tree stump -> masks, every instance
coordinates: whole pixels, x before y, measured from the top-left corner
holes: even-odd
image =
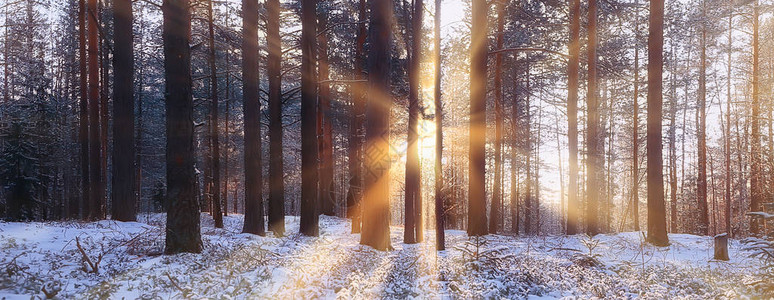
[[[728,237],[727,233],[723,233],[715,236],[714,239],[714,259],[718,260],[727,261],[729,260],[728,247]]]

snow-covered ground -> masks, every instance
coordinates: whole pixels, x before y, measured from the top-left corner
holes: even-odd
[[[425,244],[402,245],[402,227],[392,227],[393,252],[381,252],[359,245],[359,235],[349,233],[350,223],[345,219],[322,216],[320,238],[303,237],[298,234],[298,217],[286,217],[288,235],[282,238],[260,237],[240,233],[243,219],[241,214],[224,218],[225,229],[215,229],[209,215],[202,214],[203,254],[162,255],[164,216],[159,214],[139,218],[144,222],[132,223],[105,221],[90,223],[0,223],[0,299],[29,299],[33,296],[45,298],[47,293],[58,298],[164,299],[195,298],[241,299],[386,298],[526,298],[533,299],[573,297],[632,298],[666,299],[671,298],[705,299],[710,298],[772,298],[750,288],[747,283],[757,281],[758,260],[750,257],[737,240],[730,241],[730,262],[712,261],[712,238],[689,235],[670,235],[671,247],[658,248],[645,244],[640,233],[624,233],[598,236],[594,239],[581,236],[516,237],[496,235],[470,239],[461,231],[447,231],[447,251],[434,252],[434,233],[428,230]],[[78,243],[97,269],[95,273],[78,248]]]

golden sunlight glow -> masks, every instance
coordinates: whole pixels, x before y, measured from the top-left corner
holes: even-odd
[[[429,120],[422,119],[419,123],[419,132],[420,140],[419,148],[420,160],[433,162],[435,155],[435,140],[436,128],[435,121],[431,119]],[[431,163],[425,163],[421,166],[423,167],[423,172],[430,171],[434,170],[434,165]]]

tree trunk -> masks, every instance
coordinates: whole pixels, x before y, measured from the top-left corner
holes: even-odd
[[[708,221],[707,182],[707,174],[706,131],[706,37],[707,33],[706,24],[706,2],[703,2],[702,12],[703,16],[701,27],[701,39],[699,79],[697,112],[698,118],[697,138],[698,138],[697,186],[697,203],[699,212],[698,225],[698,234],[703,235],[708,235],[709,226]]]
[[[566,226],[566,213],[565,209],[566,205],[565,198],[565,187],[563,163],[563,158],[561,152],[561,145],[559,125],[559,119],[557,116],[555,125],[556,127],[556,137],[557,147],[556,149],[559,157],[558,166],[559,177],[560,185],[560,191],[559,198],[560,196],[559,220],[560,232],[565,232]],[[512,173],[512,177],[515,177],[515,173]]]
[[[212,126],[211,117],[208,112],[205,131],[203,134],[204,140],[203,145],[199,145],[198,149],[203,157],[203,186],[202,193],[204,204],[203,211],[209,213],[212,217],[213,212],[211,192],[212,180],[212,159],[211,155],[212,141],[211,136]]]
[[[167,195],[169,206],[167,217],[165,253],[170,254],[185,252],[200,253],[202,248],[200,228],[199,203],[195,200],[194,139],[190,43],[191,30],[190,19],[190,4],[188,0],[163,0],[163,38],[165,63],[166,127],[167,144],[166,149]]]
[[[320,32],[317,34],[318,40],[318,51],[317,56],[318,73],[319,87],[317,114],[317,124],[320,162],[319,169],[320,182],[319,185],[319,196],[320,213],[326,215],[331,216],[335,216],[335,205],[334,180],[333,167],[334,163],[333,159],[331,102],[330,84],[326,81],[329,80],[330,68],[328,60],[328,31],[326,30],[328,26],[328,12],[321,9],[318,18]]]
[[[316,64],[316,44],[315,40],[316,30],[316,0],[302,0],[301,16],[302,22],[302,34],[301,38],[302,58],[301,71],[302,75],[301,88],[301,126],[302,152],[301,156],[302,168],[301,209],[300,232],[308,236],[315,236],[319,235],[318,218],[318,203],[319,199],[318,190],[318,140],[316,127],[317,123],[317,75],[315,70]]]
[[[495,54],[494,87],[495,115],[496,119],[495,123],[494,156],[495,164],[494,175],[495,179],[493,184],[492,201],[490,208],[489,233],[495,234],[501,230],[499,225],[501,217],[500,204],[502,203],[501,184],[500,180],[502,172],[501,164],[502,158],[503,122],[502,87],[502,54]],[[496,44],[497,49],[502,49],[504,44],[503,37],[504,33],[505,5],[505,1],[499,1],[496,3],[497,17],[497,31]]]
[[[672,43],[672,50],[673,59],[671,77],[670,108],[669,116],[670,120],[669,131],[669,158],[670,204],[670,232],[676,232],[677,226],[677,166],[676,135],[677,110],[676,75],[677,66],[675,56],[675,43]]]
[[[351,89],[353,91],[352,100],[353,102],[350,129],[350,148],[349,167],[350,177],[349,188],[347,198],[347,214],[352,223],[352,233],[360,233],[361,225],[361,204],[363,192],[363,119],[365,112],[366,90],[366,85],[360,82],[356,82]],[[357,31],[355,60],[354,67],[354,73],[355,79],[361,81],[366,79],[363,69],[365,61],[365,45],[367,34],[365,23],[366,21],[366,0],[359,0],[359,22]]]
[[[98,220],[103,218],[101,212],[105,193],[102,175],[101,158],[100,121],[99,57],[99,52],[97,14],[97,0],[88,0],[87,20],[88,24],[88,68],[89,78],[88,87],[89,109],[89,145],[90,185],[91,183],[87,219],[90,220]]]
[[[611,210],[613,198],[615,193],[614,186],[612,182],[612,169],[615,162],[614,147],[615,138],[614,105],[615,97],[609,96],[608,84],[606,80],[604,86],[605,101],[608,105],[608,126],[607,130],[609,135],[608,144],[606,172],[607,191],[605,201],[605,230],[606,234],[611,232]]]
[[[588,25],[588,81],[587,104],[588,108],[587,135],[587,165],[586,222],[586,233],[592,236],[600,233],[598,213],[601,196],[601,175],[604,161],[602,152],[600,122],[599,101],[597,87],[597,27],[597,0],[589,0]]]
[[[144,110],[143,105],[143,89],[144,84],[142,79],[139,79],[137,101],[137,124],[136,128],[135,151],[135,206],[140,208],[142,211],[142,197],[143,193],[142,189],[143,169],[142,159],[144,128],[143,122],[144,120],[143,114]],[[142,78],[144,74],[141,66],[138,76]],[[145,212],[150,212],[150,206],[148,206]]]
[[[210,91],[211,102],[210,113],[210,133],[211,143],[210,154],[212,161],[212,180],[210,193],[213,207],[213,215],[216,228],[223,228],[223,218],[221,202],[220,183],[220,155],[219,130],[219,107],[218,84],[216,60],[216,53],[214,37],[213,6],[213,0],[208,0],[208,19],[209,45],[208,62],[209,62],[211,90]]]
[[[369,30],[370,46],[368,62],[369,70],[369,104],[366,111],[366,148],[368,152],[366,159],[365,194],[363,198],[363,224],[361,238],[361,244],[383,251],[391,249],[389,224],[390,220],[390,171],[391,167],[390,144],[390,113],[393,102],[390,87],[390,55],[392,14],[393,4],[391,0],[369,1],[371,16]]]
[[[731,112],[731,67],[733,47],[732,39],[733,25],[733,7],[731,4],[729,7],[728,34],[728,52],[727,75],[727,88],[726,111],[726,127],[724,139],[725,139],[725,169],[726,173],[725,178],[725,229],[727,234],[732,237],[734,236],[731,227],[731,182],[732,178],[731,173],[731,157],[730,144],[731,124],[730,120]]]
[[[542,133],[542,129],[543,107],[541,102],[540,104],[540,98],[538,98],[537,108],[538,112],[537,118],[535,118],[537,127],[535,138],[534,163],[535,172],[534,179],[534,195],[532,198],[532,206],[534,213],[533,235],[541,235],[540,231],[542,227],[541,221],[540,204],[540,149]],[[530,66],[528,63],[527,84],[527,91],[530,91],[530,84],[531,80],[530,75]],[[527,95],[529,106],[530,100],[530,92]],[[532,143],[529,139],[530,149],[532,149]],[[529,132],[532,132],[532,130],[528,127]],[[531,116],[528,119],[529,122],[531,120]]]
[[[283,146],[281,83],[281,41],[279,29],[280,25],[280,5],[279,0],[270,0],[266,2],[267,16],[267,34],[268,52],[267,69],[269,80],[269,135],[270,139],[269,180],[270,184],[269,199],[268,228],[276,236],[282,236],[285,231],[284,193]]]
[[[714,259],[718,260],[729,261],[728,244],[728,234],[721,234],[714,237]]]
[[[411,20],[411,54],[409,58],[409,112],[407,146],[405,184],[405,220],[404,243],[412,243],[421,242],[421,237],[422,231],[419,226],[422,214],[421,209],[421,176],[419,152],[419,134],[418,130],[419,116],[419,93],[421,46],[421,36],[423,8],[423,0],[415,0]]]
[[[225,60],[226,67],[225,86],[225,120],[223,154],[224,173],[223,180],[222,199],[224,206],[224,216],[227,216],[229,212],[229,164],[230,162],[229,157],[231,140],[230,139],[230,127],[231,93],[231,85],[230,81],[231,77],[230,46],[226,50]],[[230,25],[230,12],[227,8],[226,25],[228,28]],[[234,201],[233,211],[237,213],[237,201],[235,198]]]
[[[106,203],[108,175],[107,173],[108,157],[108,128],[109,124],[108,119],[108,81],[107,77],[109,64],[108,55],[108,49],[104,40],[106,36],[102,31],[103,6],[104,2],[100,1],[95,12],[97,19],[96,23],[99,29],[97,31],[98,38],[99,76],[99,117],[100,169],[100,179],[101,196],[98,200],[99,205],[97,206],[99,219],[105,219],[107,212],[107,201]]]
[[[525,181],[524,216],[524,223],[525,233],[529,235],[535,234],[534,219],[533,194],[532,190],[533,186],[532,157],[532,146],[531,101],[529,84],[530,78],[530,68],[529,63],[527,60],[525,74],[526,88],[524,108],[524,120],[524,129],[522,138],[525,142],[524,147],[524,155],[526,159],[525,163],[526,177]]]
[[[639,212],[639,101],[639,44],[639,1],[635,1],[635,7],[636,12],[635,19],[635,40],[634,77],[633,113],[632,116],[633,125],[632,138],[633,145],[632,156],[632,188],[631,193],[632,197],[631,204],[631,208],[634,231],[640,231]]]
[[[578,131],[577,108],[579,84],[579,75],[580,29],[580,0],[570,0],[570,33],[568,73],[568,101],[567,105],[568,125],[568,147],[569,151],[568,164],[569,162],[568,186],[567,221],[566,234],[571,235],[579,233],[580,204],[578,198]]]
[[[144,74],[144,62],[145,62],[142,54],[140,54],[139,59],[140,60],[138,74],[139,80],[137,88],[137,120],[135,144],[135,205],[141,209],[143,209],[142,200],[143,190],[142,192],[143,166],[143,158],[142,154],[143,150],[144,134],[144,110],[143,106],[144,96]],[[139,48],[143,49],[145,45],[144,41],[145,35],[145,22],[140,22],[139,37]],[[141,7],[139,19],[144,20],[144,8]],[[148,205],[144,211],[147,212],[151,212],[151,205]]]
[[[8,60],[10,53],[10,43],[8,43],[9,39],[9,26],[5,25],[4,28],[4,51],[3,56],[5,61],[3,65],[4,72],[3,81],[3,91],[4,103],[9,103],[10,99],[9,83],[10,73]],[[80,74],[83,79],[85,75],[85,58],[84,54],[85,50],[85,37],[84,16],[85,18],[84,4],[84,0],[79,0],[79,11],[78,15],[79,29],[79,52],[80,56],[79,60],[81,70]],[[10,24],[9,11],[10,4],[5,4],[5,17],[4,24]],[[86,85],[82,81],[82,84],[81,88]],[[83,88],[82,93],[86,90]]]
[[[90,199],[91,193],[91,181],[89,165],[89,128],[88,97],[88,75],[87,71],[86,24],[88,12],[86,7],[85,0],[79,0],[79,64],[80,84],[79,88],[80,92],[79,107],[79,133],[81,182],[82,194],[81,206],[82,210],[81,218],[88,219],[91,209],[91,203]],[[79,208],[72,207],[74,213],[72,217],[77,217],[79,213]],[[5,90],[8,90],[7,84]]]
[[[485,172],[486,164],[485,160],[486,152],[485,148],[486,142],[486,112],[487,54],[488,50],[487,33],[487,19],[488,5],[486,0],[472,0],[472,21],[470,55],[470,122],[469,135],[470,145],[469,174],[468,227],[467,234],[473,236],[487,235],[486,197]]]
[[[753,50],[752,91],[751,127],[750,168],[751,166],[750,181],[751,192],[750,199],[750,211],[760,211],[760,206],[763,201],[764,196],[762,172],[760,124],[760,109],[759,76],[760,70],[758,62],[759,60],[759,5],[757,0],[753,3],[753,33],[752,46]],[[757,235],[760,231],[761,226],[758,218],[751,218],[750,231],[753,235]]]
[[[113,4],[114,20],[114,54],[113,58],[114,70],[114,101],[113,112],[114,116],[113,137],[114,141],[113,154],[112,219],[122,221],[136,221],[135,196],[135,178],[134,105],[134,95],[133,91],[134,79],[133,36],[133,20],[131,0],[114,0]]]
[[[441,98],[441,59],[440,38],[441,16],[441,0],[435,0],[434,33],[434,80],[435,78],[434,87],[435,121],[436,129],[435,152],[435,206],[436,228],[436,249],[439,251],[445,250],[445,225],[444,186],[442,162],[443,152],[443,114]]]
[[[663,47],[663,27],[664,5],[663,0],[651,0],[650,5],[649,36],[648,43],[648,112],[647,135],[647,172],[648,200],[647,204],[648,210],[648,227],[647,240],[652,244],[659,246],[665,246],[669,244],[666,228],[666,217],[664,195],[662,161],[662,87]]]
[[[260,235],[265,235],[262,193],[263,183],[262,179],[260,109],[258,67],[259,69],[258,48],[258,27],[259,9],[257,0],[243,0],[243,42],[242,46],[243,58],[242,68],[243,74],[243,80],[244,140],[245,212],[243,232]]]

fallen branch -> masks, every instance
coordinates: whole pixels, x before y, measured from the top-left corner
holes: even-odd
[[[101,261],[103,258],[104,253],[103,253],[98,256],[96,261],[92,261],[92,260],[85,251],[81,245],[79,239],[79,237],[76,237],[76,244],[77,248],[81,254],[83,259],[88,265],[91,269],[91,271],[87,270],[83,270],[89,273],[99,273],[99,265]]]
[[[557,251],[555,250],[562,251],[569,251],[582,252],[581,250],[570,248],[556,247],[558,248],[552,248],[547,251]]]
[[[187,291],[183,289],[171,275],[167,272],[165,274],[175,288],[179,291],[180,291],[183,297],[187,298]]]
[[[54,283],[47,283],[42,286],[41,292],[42,291],[45,295],[47,300],[48,299],[54,299],[59,292],[61,291],[61,287],[58,284]]]

